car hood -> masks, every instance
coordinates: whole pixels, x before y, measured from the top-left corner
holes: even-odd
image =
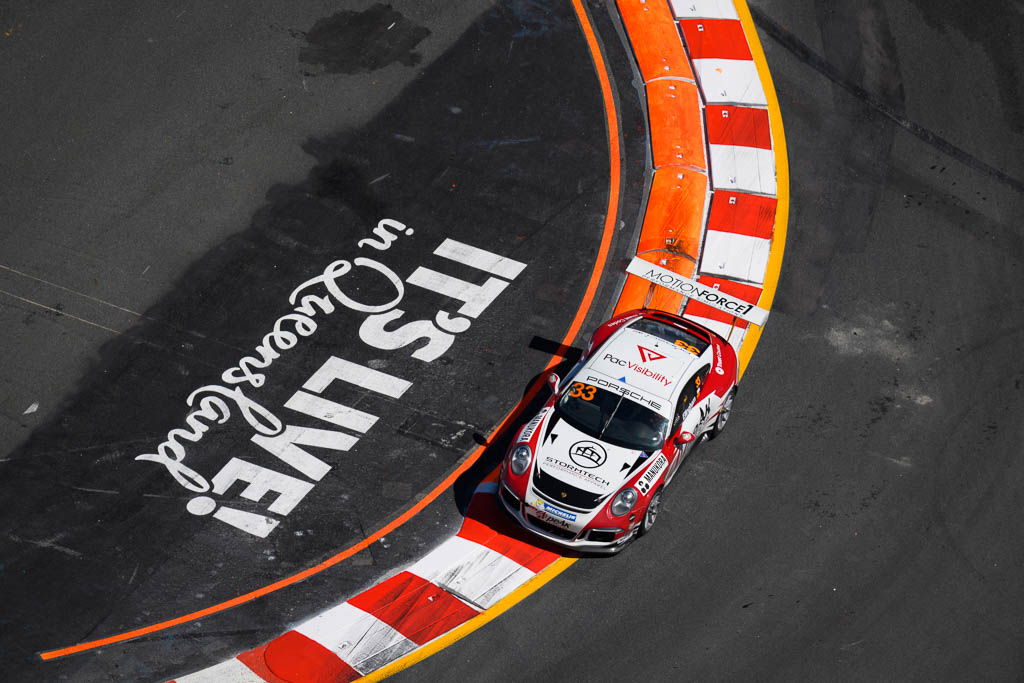
[[[596,439],[577,429],[554,413],[539,438],[536,448],[536,469],[534,482],[541,491],[557,500],[561,499],[570,504],[573,497],[586,500],[592,498],[595,505],[620,488],[635,471],[649,460],[649,454],[638,450],[619,447]],[[581,504],[576,507],[591,507]]]

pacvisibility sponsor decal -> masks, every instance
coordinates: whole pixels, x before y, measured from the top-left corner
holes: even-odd
[[[660,382],[665,386],[669,386],[673,381],[662,373],[650,369],[638,363],[619,358],[610,353],[606,353],[602,360],[628,369],[632,371]],[[659,357],[664,358],[664,356]]]
[[[659,454],[658,458],[650,466],[637,482],[637,487],[643,495],[647,494],[660,473],[668,463],[667,459],[664,454]]]
[[[340,452],[352,450],[380,418],[327,397],[346,384],[398,400],[413,386],[410,381],[330,355],[283,405],[288,414],[270,408],[253,398],[267,382],[267,368],[317,331],[324,318],[342,309],[367,316],[358,324],[359,339],[369,347],[391,351],[416,343],[412,357],[428,363],[440,358],[471,325],[527,265],[449,238],[433,250],[434,257],[482,270],[490,276],[480,286],[431,268],[419,266],[404,280],[392,269],[378,260],[364,256],[333,260],[321,273],[294,288],[287,300],[291,310],[277,319],[251,352],[221,374],[220,383],[199,387],[184,399],[190,409],[182,426],[171,429],[153,450],[135,456],[135,460],[161,466],[181,487],[194,494],[184,505],[190,514],[212,518],[260,538],[269,535],[333,467],[306,449],[312,447]],[[253,431],[250,442],[287,465],[286,474],[240,458],[241,448],[210,477],[200,472],[211,464],[189,461],[190,447],[201,442],[208,432],[238,415]],[[435,292],[455,302],[455,311],[440,310],[430,319],[409,321],[396,327],[392,325],[406,314],[399,307],[407,284]],[[346,284],[346,275],[356,270],[375,272],[389,300],[382,304],[364,304]],[[393,219],[382,219],[372,231],[373,236],[358,241],[358,247],[386,252],[399,237],[414,235],[414,230]],[[231,495],[263,507],[271,514],[262,514],[226,504]],[[310,417],[316,420],[317,428],[304,425]],[[296,412],[306,417],[296,420]]]
[[[640,356],[642,362],[648,362],[666,358],[666,356],[656,351],[643,346],[637,346]]]
[[[769,312],[752,304],[705,285],[639,258],[634,257],[627,268],[627,272],[700,302],[727,312],[757,325],[764,325],[767,320]]]

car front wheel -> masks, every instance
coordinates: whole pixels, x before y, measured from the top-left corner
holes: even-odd
[[[654,525],[660,511],[661,498],[663,489],[659,488],[652,497],[648,505],[646,510],[637,535],[641,536],[649,532],[650,528]]]

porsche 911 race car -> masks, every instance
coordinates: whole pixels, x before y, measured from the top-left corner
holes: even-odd
[[[738,366],[734,349],[719,335],[687,319],[659,311],[643,309],[622,314],[599,326],[579,363],[561,380],[554,374],[548,379],[554,393],[542,409],[519,430],[501,467],[499,495],[504,508],[526,529],[556,543],[589,552],[617,552],[633,539],[648,531],[657,518],[663,487],[669,483],[694,445],[701,439],[715,437],[727,424],[736,392]]]

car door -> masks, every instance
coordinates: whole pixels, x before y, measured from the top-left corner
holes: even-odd
[[[666,482],[671,479],[685,458],[692,451],[697,439],[687,442],[681,442],[676,439],[686,419],[694,405],[702,387],[712,367],[708,364],[699,369],[687,382],[679,397],[675,408],[672,431],[673,445],[675,449],[675,455],[666,478]]]

